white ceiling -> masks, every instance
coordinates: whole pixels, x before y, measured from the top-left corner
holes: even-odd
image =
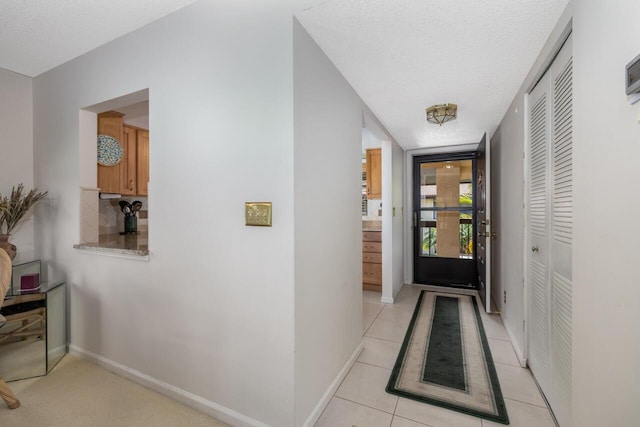
[[[438,2],[431,0],[331,0],[296,14],[301,23],[404,149],[478,142],[484,131],[494,131],[569,0],[462,0]],[[196,1],[194,0],[0,0],[0,67],[33,77]],[[430,104],[457,103],[459,108],[458,119],[439,127],[426,122],[424,109]]]
[[[444,1],[422,0],[333,0],[295,15],[300,22],[404,149],[478,142],[484,131],[494,132],[569,0],[466,0]],[[458,103],[458,119],[440,126],[425,122],[425,108],[431,104]]]
[[[0,67],[32,77],[36,76],[76,57],[192,3],[197,0],[0,0]]]

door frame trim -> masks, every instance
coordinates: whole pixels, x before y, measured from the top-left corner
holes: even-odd
[[[419,177],[420,171],[416,164],[423,163],[464,160],[472,160],[472,186],[474,194],[472,208],[473,212],[472,233],[474,245],[474,251],[473,266],[475,267],[476,240],[475,235],[477,228],[476,212],[477,208],[475,191],[477,186],[476,184],[477,176],[476,166],[477,156],[477,148],[476,151],[471,150],[452,153],[446,153],[430,154],[418,156],[413,156],[413,164],[412,164],[414,183]],[[432,284],[447,287],[471,289],[467,286],[462,284],[459,286],[445,280],[432,280]],[[415,282],[416,264],[415,266],[416,255],[419,245],[415,230],[412,234],[413,243],[414,279]],[[451,258],[443,258],[435,257],[446,263],[452,263]],[[412,188],[414,207],[418,196]],[[458,260],[466,263],[470,260]],[[434,260],[425,261],[433,264]],[[475,279],[478,274],[474,274]]]
[[[453,145],[407,150],[405,151],[404,168],[405,172],[404,193],[404,244],[405,248],[404,265],[404,283],[409,284],[414,284],[414,277],[413,273],[414,265],[413,218],[413,162],[413,157],[428,155],[447,154],[472,151],[476,151],[479,143],[470,143],[472,144]]]

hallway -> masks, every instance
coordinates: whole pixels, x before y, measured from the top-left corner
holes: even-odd
[[[502,425],[464,414],[394,396],[384,392],[421,289],[417,286],[405,285],[398,295],[394,304],[380,303],[380,293],[363,290],[363,318],[364,350],[338,389],[315,427],[424,427],[485,427]],[[555,424],[529,371],[520,367],[499,316],[482,313],[484,327],[489,342],[507,407],[511,426],[520,427],[554,427]]]

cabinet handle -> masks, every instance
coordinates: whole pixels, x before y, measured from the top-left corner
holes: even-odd
[[[133,179],[130,179],[129,184],[129,190],[133,190],[134,188],[134,183]]]

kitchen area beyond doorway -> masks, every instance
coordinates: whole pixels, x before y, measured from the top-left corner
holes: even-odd
[[[380,292],[382,291],[382,174],[382,148],[363,148],[362,177],[362,253],[363,263],[362,267],[363,289]]]
[[[88,170],[94,170],[89,177],[94,184],[81,186],[81,230],[80,243],[73,247],[80,249],[129,256],[140,256],[147,257],[149,253],[148,238],[149,198],[149,157],[150,147],[148,90],[137,93],[91,107],[87,112],[81,111],[81,123],[80,130],[81,144],[86,144],[86,154],[81,161],[93,163]]]

